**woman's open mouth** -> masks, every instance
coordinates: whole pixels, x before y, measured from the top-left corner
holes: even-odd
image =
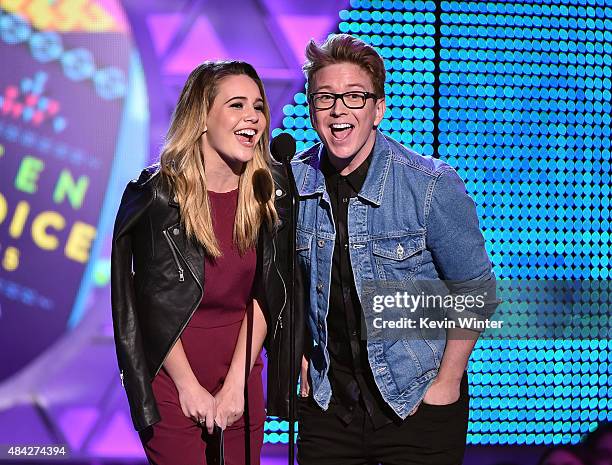
[[[234,132],[239,142],[243,145],[247,147],[252,148],[255,144],[254,140],[257,133],[257,131],[253,129],[242,129]]]

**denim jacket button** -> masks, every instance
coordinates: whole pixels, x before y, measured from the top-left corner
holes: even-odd
[[[323,247],[325,245],[325,241],[321,239],[317,241],[317,245],[320,247]]]
[[[317,290],[320,294],[323,290],[323,285],[322,283],[318,283],[317,286]]]

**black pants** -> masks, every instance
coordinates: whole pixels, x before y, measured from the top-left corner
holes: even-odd
[[[467,376],[464,374],[461,384],[461,394],[459,400],[452,404],[441,406],[421,404],[416,413],[401,422],[389,424],[375,431],[366,412],[360,406],[351,423],[346,426],[335,413],[333,401],[326,412],[319,408],[312,398],[298,398],[298,411],[300,419],[298,438],[298,464],[304,465],[461,465],[465,451],[469,406],[469,400]]]

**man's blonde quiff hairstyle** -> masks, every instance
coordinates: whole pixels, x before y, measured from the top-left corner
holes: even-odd
[[[325,66],[341,63],[351,63],[359,66],[367,72],[371,79],[374,87],[373,91],[379,99],[385,96],[385,86],[386,72],[383,59],[374,48],[361,40],[347,34],[336,34],[330,36],[321,46],[312,39],[306,47],[306,61],[302,68],[307,79],[309,93],[311,92],[313,85],[316,80],[316,73]]]
[[[260,226],[265,220],[271,228],[277,223],[278,217],[274,205],[274,190],[270,170],[269,133],[270,113],[262,82],[253,67],[245,62],[233,61],[204,62],[191,72],[183,88],[172,117],[160,158],[161,175],[173,191],[180,208],[180,216],[188,237],[200,243],[209,257],[217,258],[222,255],[213,227],[211,209],[207,192],[206,175],[201,139],[206,127],[207,114],[213,103],[222,78],[235,75],[246,75],[256,83],[262,96],[266,126],[255,149],[253,160],[246,162],[239,179],[238,204],[234,223],[233,240],[241,254],[256,246]],[[257,170],[264,170],[271,181],[263,184],[268,193],[255,193],[253,175]],[[263,203],[257,199],[269,199]]]

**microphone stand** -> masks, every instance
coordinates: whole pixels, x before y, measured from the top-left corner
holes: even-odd
[[[289,381],[289,452],[288,461],[289,465],[294,465],[295,461],[295,412],[296,394],[295,357],[296,353],[295,340],[295,293],[296,271],[296,237],[297,215],[297,194],[295,180],[290,163],[291,157],[284,156],[282,161],[288,180],[288,190],[291,200],[289,216],[290,220],[289,225],[289,250],[290,254],[289,269],[290,280],[289,287],[289,306],[288,311],[289,337],[290,341],[289,354],[290,358],[289,369],[290,374]]]

